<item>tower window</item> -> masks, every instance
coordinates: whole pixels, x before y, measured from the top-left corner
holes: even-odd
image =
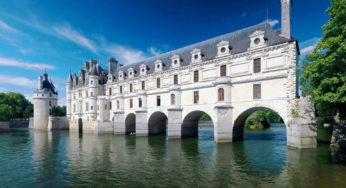
[[[93,92],[92,93],[91,91],[90,96],[93,96]]]
[[[255,59],[254,60],[253,65],[254,73],[262,72],[261,71],[261,59],[259,58]]]
[[[141,84],[142,90],[145,90],[145,81],[142,81]]]
[[[133,84],[130,84],[130,92],[133,92]]]
[[[133,108],[133,99],[130,99],[129,103],[130,102],[129,104],[130,108]]]
[[[109,94],[111,97],[112,93],[112,88],[109,88]]]
[[[197,104],[199,101],[199,92],[198,91],[194,91],[194,104]]]
[[[160,78],[157,78],[157,88],[160,88]]]
[[[109,107],[110,106],[109,108],[111,111],[112,107],[112,102],[110,102],[110,103]]]
[[[93,110],[93,106],[90,106],[90,109]]]
[[[253,99],[261,99],[261,84],[254,84],[253,87]]]
[[[195,72],[194,70],[194,82],[198,82],[199,80],[199,73],[197,69]]]
[[[51,106],[51,101],[49,101],[49,106]]]
[[[107,105],[104,105],[104,109],[107,110]]]
[[[161,103],[160,96],[157,96],[157,106],[161,106]]]
[[[119,87],[119,92],[122,93],[122,86]]]
[[[139,107],[141,108],[142,106],[142,99],[140,97],[138,100]]]
[[[93,85],[93,80],[92,81],[91,79],[90,84]]]
[[[218,101],[224,101],[224,89],[223,88],[219,88],[218,91]]]
[[[175,95],[173,94],[171,94],[171,105],[174,105],[175,103]]]
[[[226,76],[226,65],[222,65],[220,68],[220,76]]]
[[[117,105],[117,109],[121,108],[120,107],[119,101],[118,100],[116,101]]]
[[[174,84],[178,84],[178,75],[174,75]]]

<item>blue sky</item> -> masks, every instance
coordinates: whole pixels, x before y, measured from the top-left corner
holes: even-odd
[[[52,0],[46,1],[30,0],[2,0],[0,4],[0,92],[14,91],[23,93],[29,100],[37,85],[37,76],[42,74],[45,68],[57,87],[59,94],[60,104],[64,104],[65,94],[65,83],[69,70],[76,72],[83,66],[83,62],[94,58],[107,68],[107,61],[108,57],[114,57],[121,63],[125,64],[132,63],[165,52],[259,23],[267,19],[267,13],[275,30],[280,28],[281,11],[280,0],[229,0],[225,1],[217,0],[204,1],[198,0],[161,0],[146,1],[140,0],[114,1],[88,0],[82,1]],[[329,0],[295,0],[292,9],[292,36],[299,42],[302,55],[310,53],[322,35],[321,26],[327,22],[329,17],[324,11],[330,6]]]

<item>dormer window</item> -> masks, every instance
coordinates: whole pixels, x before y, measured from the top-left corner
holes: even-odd
[[[145,64],[141,64],[143,65],[140,65],[140,75],[146,75],[147,73],[147,66]]]
[[[194,49],[191,53],[192,56],[191,61],[193,63],[199,62],[202,61],[202,57],[201,50],[199,49]]]
[[[261,31],[259,30],[254,32],[249,36],[250,38],[250,49],[263,47],[266,46],[266,43],[264,35],[264,31]]]
[[[180,59],[179,55],[174,55],[171,57],[172,63],[172,67],[175,68],[180,66],[181,59]]]
[[[229,41],[221,41],[221,42],[217,44],[217,57],[221,57],[223,56],[230,55],[230,50]]]
[[[129,78],[133,78],[134,76],[134,69],[133,68],[129,68],[128,71]]]
[[[155,71],[162,71],[163,64],[161,60],[156,60],[155,63]]]
[[[123,71],[119,71],[118,74],[119,80],[124,80],[124,75]]]

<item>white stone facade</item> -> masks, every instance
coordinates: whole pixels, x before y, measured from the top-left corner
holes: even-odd
[[[292,118],[290,113],[294,107],[294,101],[297,97],[297,78],[296,71],[299,52],[297,41],[280,36],[267,23],[257,25],[157,56],[141,62],[121,67],[114,59],[110,59],[108,71],[103,69],[93,60],[86,62],[78,77],[70,75],[67,84],[67,108],[71,131],[94,132],[98,133],[111,132],[115,134],[136,133],[138,136],[167,133],[169,138],[179,138],[187,136],[196,136],[198,131],[197,126],[199,119],[205,112],[210,116],[214,125],[214,137],[216,142],[229,142],[243,138],[243,126],[246,119],[252,112],[262,108],[268,108],[277,112],[283,119],[288,128]],[[300,137],[288,135],[288,144],[295,147],[302,147]],[[316,139],[312,134],[310,140]]]

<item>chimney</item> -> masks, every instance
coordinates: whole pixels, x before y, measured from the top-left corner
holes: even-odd
[[[112,57],[112,59],[111,57],[108,61],[108,74],[112,74],[112,73],[116,72],[118,63],[116,59]]]
[[[289,39],[291,38],[291,5],[293,5],[293,0],[281,0],[281,25],[282,23],[281,30],[281,36],[282,36]]]
[[[40,90],[44,87],[43,86],[42,76],[39,76],[38,79],[38,90]]]

